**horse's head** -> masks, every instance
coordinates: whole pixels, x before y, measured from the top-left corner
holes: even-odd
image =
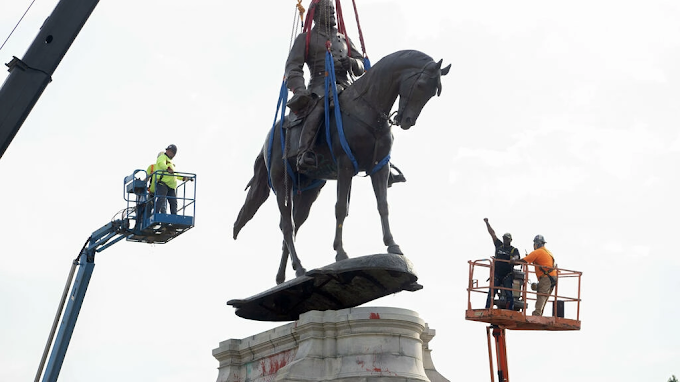
[[[423,68],[406,75],[405,79],[401,81],[399,92],[399,106],[397,114],[395,118],[395,123],[406,130],[415,125],[417,119],[424,106],[435,94],[439,97],[442,89],[441,80],[441,76],[446,75],[449,71],[451,65],[441,69],[442,59],[438,63],[430,62]]]

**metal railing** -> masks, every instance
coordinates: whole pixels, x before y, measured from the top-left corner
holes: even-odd
[[[124,183],[124,198],[127,202],[127,207],[123,212],[123,220],[135,220],[135,232],[143,231],[148,227],[160,224],[173,224],[179,226],[193,226],[195,222],[195,212],[196,174],[180,172],[170,173],[166,171],[157,171],[148,175],[145,170],[135,170],[132,175],[126,177]],[[175,189],[175,195],[161,195],[151,194],[150,189],[157,191],[157,184],[169,176],[175,177],[178,183]],[[176,215],[167,210],[167,203],[172,200],[177,203]]]
[[[555,281],[555,286],[550,294],[543,294],[527,289],[529,276],[536,274],[535,265],[523,263],[515,263],[515,266],[521,266],[521,272],[524,276],[517,287],[513,282],[513,288],[508,288],[501,285],[493,285],[495,266],[497,261],[509,263],[511,261],[499,259],[481,259],[468,261],[469,265],[468,294],[468,310],[473,309],[472,297],[474,293],[483,293],[486,297],[488,293],[493,293],[492,288],[501,291],[511,290],[516,302],[522,302],[522,304],[516,304],[525,317],[529,308],[528,301],[536,301],[538,296],[548,296],[546,306],[552,302],[553,308],[552,317],[558,317],[558,306],[564,303],[565,309],[573,306],[575,311],[574,318],[570,316],[568,318],[580,321],[581,285],[582,272],[578,271],[555,267],[557,274]],[[480,275],[491,283],[480,285]],[[493,309],[495,295],[491,297],[491,309]],[[485,306],[473,308],[482,310]],[[575,278],[575,286],[571,283]]]

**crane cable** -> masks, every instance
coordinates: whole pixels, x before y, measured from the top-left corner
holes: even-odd
[[[299,29],[304,27],[304,17],[305,9],[300,2],[303,0],[298,0],[298,2],[296,5],[296,9],[294,12],[293,21],[293,25],[291,29],[291,35],[289,45],[289,52],[292,47],[295,36],[299,33]],[[296,20],[299,13],[300,23],[301,24],[297,24]]]
[[[3,50],[2,49],[5,45],[14,32],[21,22],[32,6],[35,2],[35,0],[33,0],[26,10],[17,23],[7,37],[3,43],[0,47],[0,50]]]

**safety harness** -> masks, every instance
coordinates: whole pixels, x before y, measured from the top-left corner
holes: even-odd
[[[553,264],[551,268],[548,268],[544,266],[538,266],[538,267],[550,280],[551,284],[551,288],[554,288],[556,284],[556,279],[552,276],[549,274],[557,268],[557,264],[555,262],[554,258],[551,253],[546,250],[546,252],[550,255]]]

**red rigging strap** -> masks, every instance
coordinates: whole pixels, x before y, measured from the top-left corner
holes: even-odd
[[[310,33],[308,33],[311,29],[316,7],[320,0],[312,0],[303,27],[303,33],[307,33],[306,36],[305,59],[307,57],[309,48],[310,38]],[[350,39],[347,33],[340,0],[335,0],[338,27],[338,31],[344,35],[347,44],[349,49],[350,43]],[[361,29],[355,0],[352,0],[357,23],[363,55],[366,56],[366,51],[363,37],[363,33]],[[348,56],[351,57],[351,49],[348,50]]]
[[[340,0],[335,0],[335,5],[337,16],[338,29],[341,33],[345,34],[346,30],[345,26],[344,21]]]
[[[339,32],[343,34],[345,37],[346,42],[348,46],[348,57],[351,57],[351,53],[349,37],[346,31],[341,5],[340,0],[335,0],[336,6],[337,20],[338,28]]]
[[[360,24],[358,13],[355,0],[352,0],[358,30],[362,51],[365,57],[367,56],[363,36],[362,30]]]
[[[303,31],[303,32],[307,32],[311,30],[311,26],[313,19],[316,7],[315,4],[319,4],[320,0],[313,0],[310,4],[308,12],[304,22]]]
[[[316,4],[318,4],[321,0],[312,0],[304,23],[303,29],[303,33],[306,33],[305,42],[306,42],[305,47],[305,61],[308,55],[310,39],[310,32],[316,8]]]

